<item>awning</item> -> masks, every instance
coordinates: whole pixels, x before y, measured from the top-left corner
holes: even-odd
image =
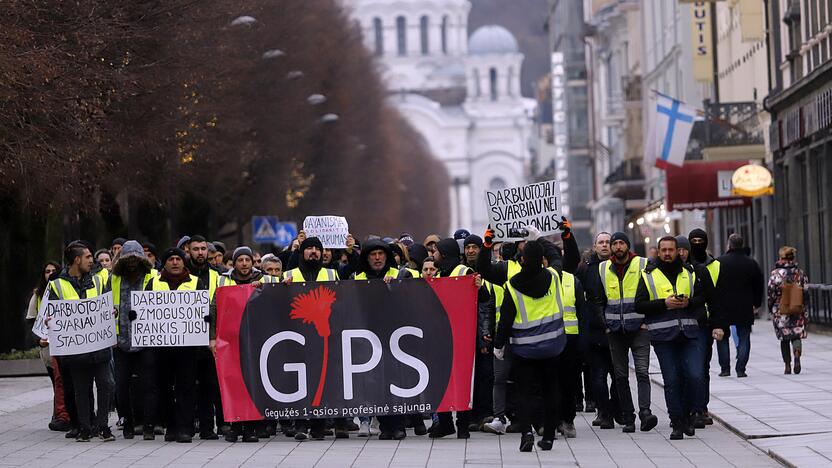
[[[668,210],[685,210],[750,206],[751,202],[750,198],[732,196],[731,178],[735,170],[747,164],[749,160],[738,160],[736,161],[700,162],[686,162],[683,167],[669,166],[666,170],[666,188]]]

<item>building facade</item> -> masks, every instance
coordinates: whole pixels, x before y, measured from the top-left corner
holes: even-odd
[[[446,167],[451,183],[448,190],[451,207],[451,229],[464,228],[478,232],[488,225],[485,191],[528,183],[529,145],[535,101],[523,97],[520,93],[522,56],[516,38],[506,29],[498,25],[483,26],[468,36],[467,25],[471,3],[466,0],[343,0],[354,20],[360,25],[367,48],[377,56],[380,73],[391,94],[389,100],[424,138],[431,151]]]

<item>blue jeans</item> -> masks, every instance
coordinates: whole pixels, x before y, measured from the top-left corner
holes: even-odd
[[[704,367],[700,351],[700,338],[689,338],[681,335],[670,341],[652,343],[658,358],[664,382],[664,391],[666,403],[671,420],[686,418],[694,408],[695,395],[699,394],[702,386],[703,372]]]
[[[751,329],[751,325],[736,325],[737,334],[739,341],[737,344],[736,373],[746,372],[746,367],[749,359],[751,346],[750,339]],[[720,366],[722,372],[726,372],[730,371],[730,355],[729,336],[727,333],[723,340],[717,342],[717,349]]]

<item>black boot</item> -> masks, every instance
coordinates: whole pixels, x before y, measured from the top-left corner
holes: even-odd
[[[688,415],[688,417],[684,419],[684,425],[683,429],[686,436],[693,437],[695,434],[695,424],[693,415]]]
[[[635,433],[635,414],[628,414],[624,417],[625,419],[623,426],[622,432],[627,433]]]
[[[639,418],[641,422],[640,429],[641,431],[646,432],[651,430],[656,427],[658,422],[658,418],[648,409],[642,409],[639,413]]]
[[[670,436],[670,440],[682,440],[684,437],[683,427],[684,423],[681,419],[671,418],[671,423],[672,431]]]
[[[701,412],[694,412],[691,416],[692,421],[693,425],[696,429],[704,429],[706,425],[705,421],[704,416]]]
[[[533,448],[535,439],[534,434],[530,432],[526,432],[521,436],[521,440],[519,450],[522,452],[531,452]]]

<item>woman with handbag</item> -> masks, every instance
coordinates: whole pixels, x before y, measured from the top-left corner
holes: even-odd
[[[785,367],[784,374],[801,373],[802,339],[807,338],[806,327],[807,319],[804,308],[806,289],[808,278],[795,262],[796,248],[788,246],[784,246],[779,249],[779,259],[771,273],[767,287],[768,307],[772,314],[772,320],[776,335],[781,343],[781,352]],[[794,366],[791,363],[792,352],[794,357]]]

